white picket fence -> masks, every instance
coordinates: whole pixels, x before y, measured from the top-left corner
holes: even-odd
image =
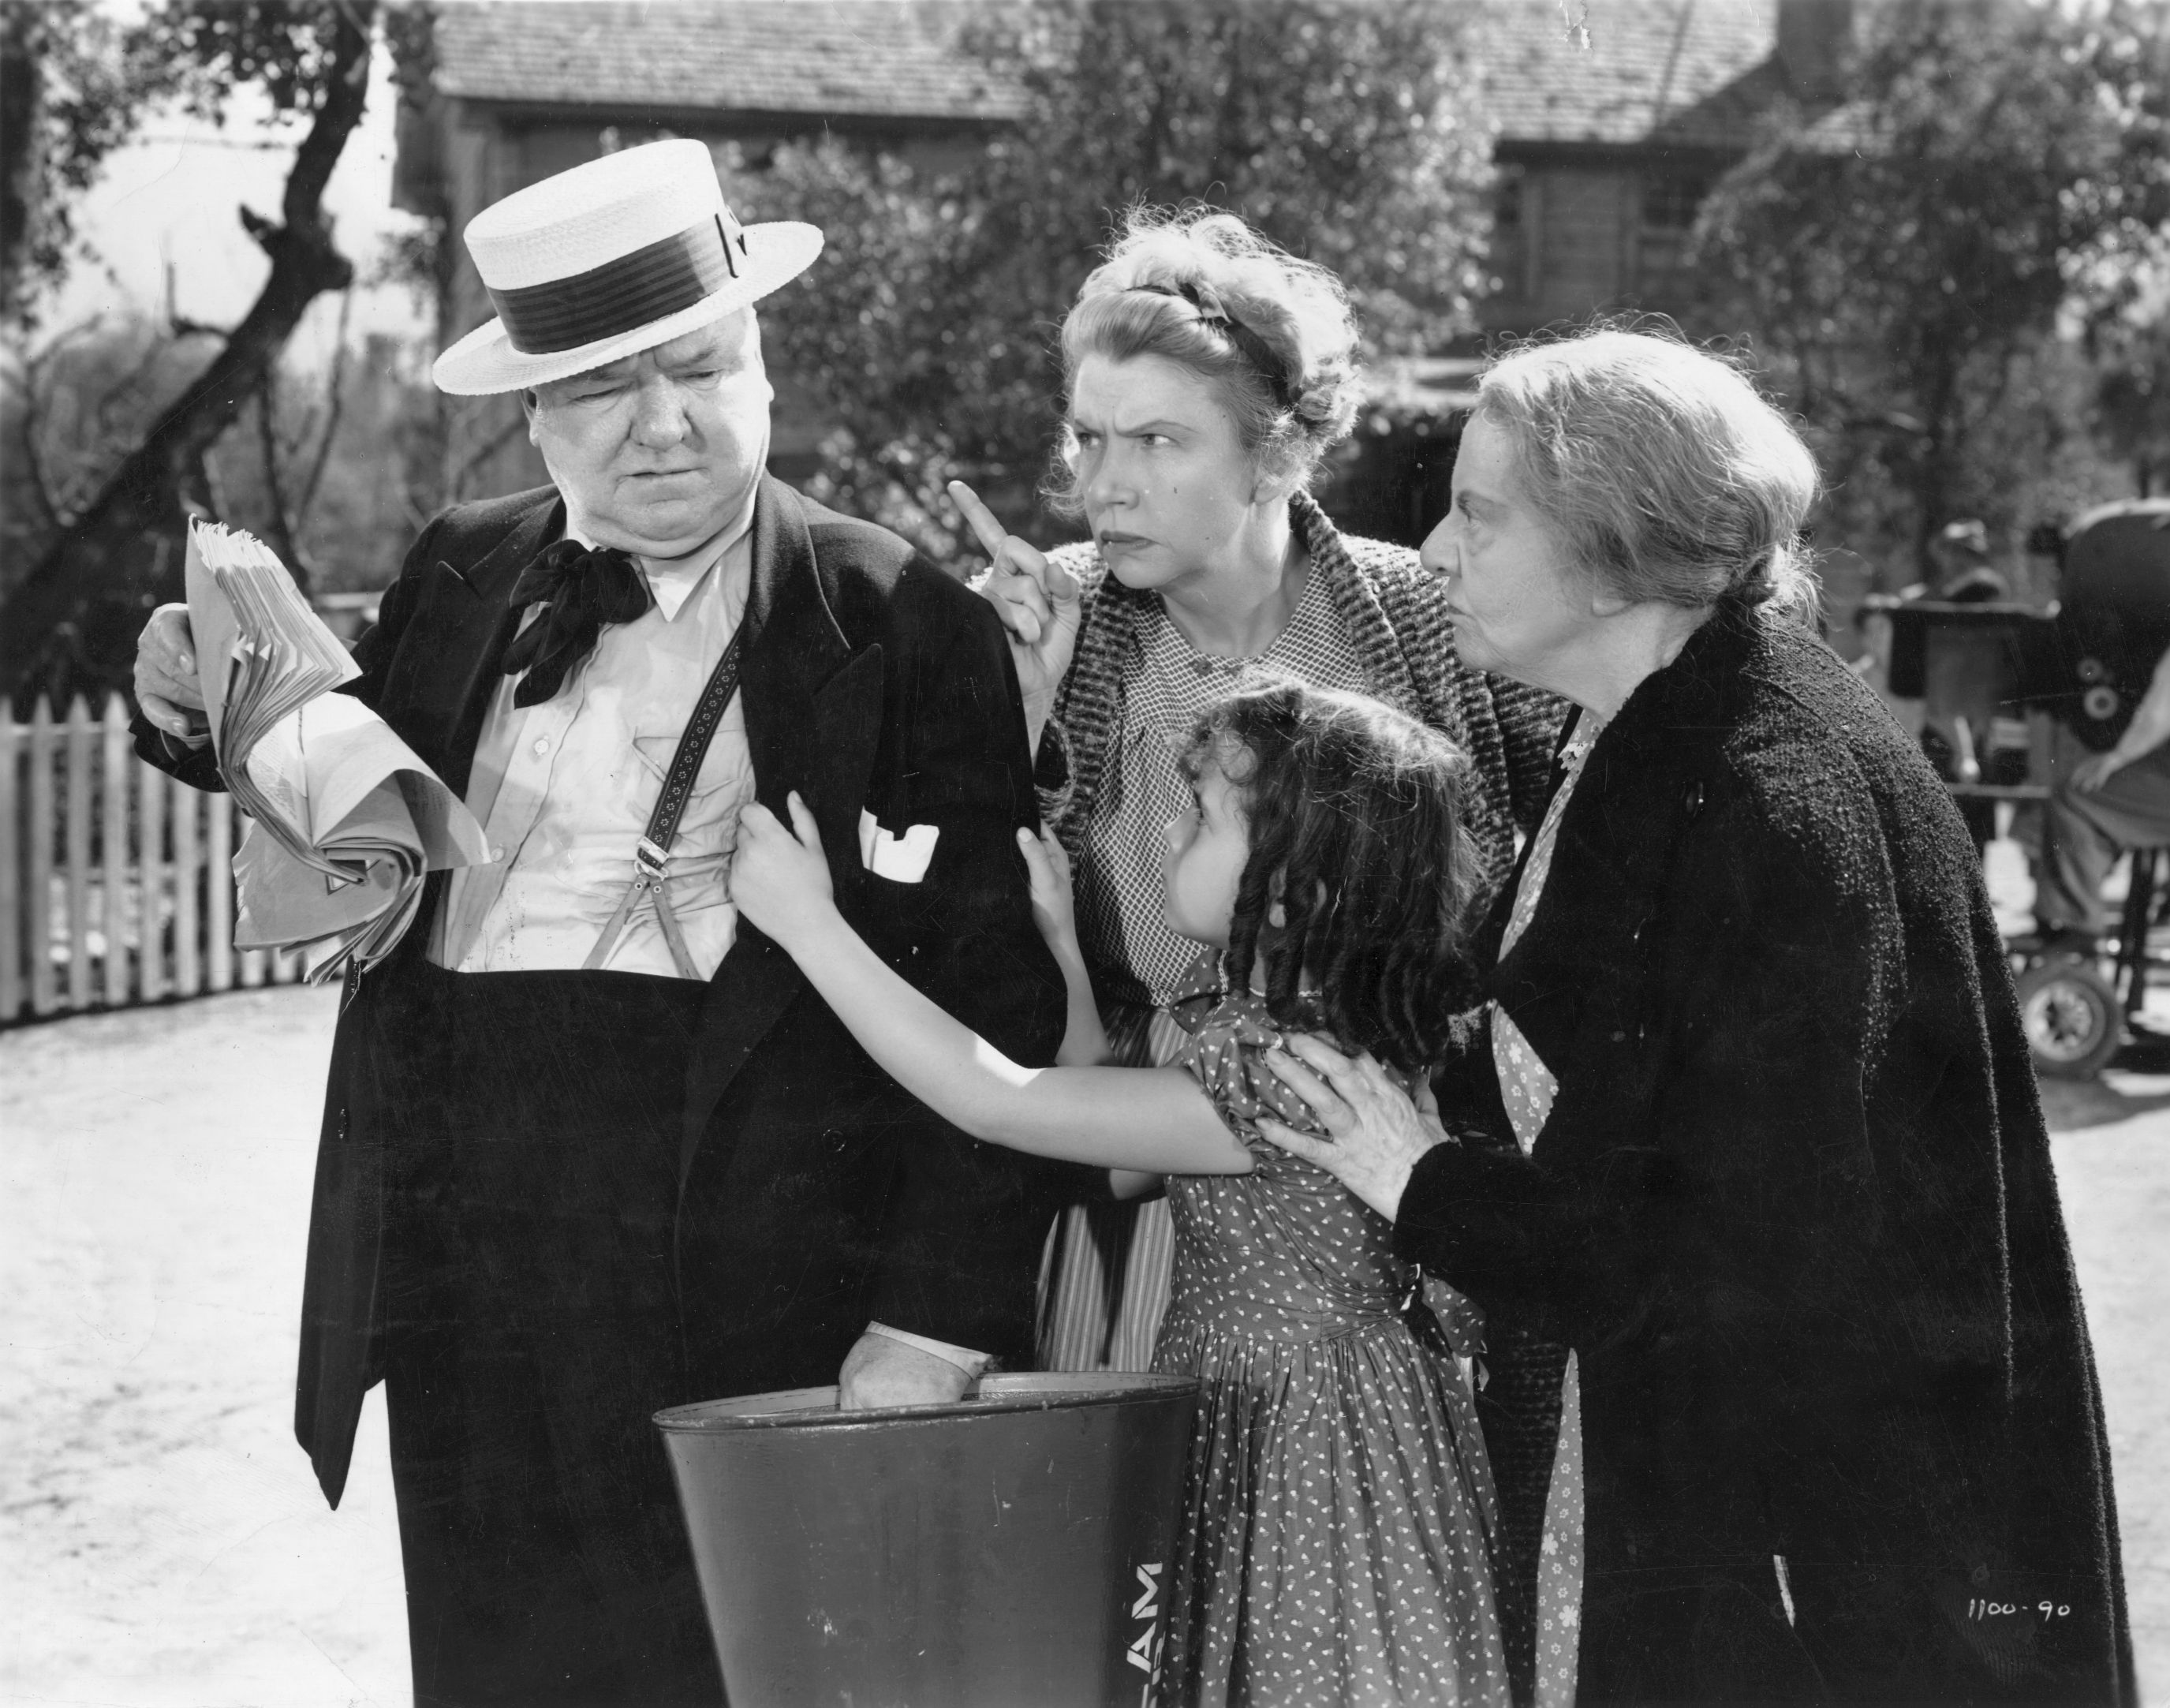
[[[300,957],[232,948],[234,895],[231,862],[242,818],[228,795],[191,790],[134,757],[124,699],[113,693],[98,718],[79,696],[60,718],[41,700],[26,725],[0,713],[0,1025],[93,1009],[110,1009],[300,979]]]

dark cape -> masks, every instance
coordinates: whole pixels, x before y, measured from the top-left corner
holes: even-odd
[[[1600,737],[1567,808],[1539,911],[1488,984],[1559,1082],[1551,1116],[1527,1159],[1510,1143],[1441,1145],[1419,1163],[1399,1208],[1398,1248],[1472,1296],[1505,1336],[1578,1351],[1588,1503],[1579,1699],[1582,1704],[1797,1701],[2120,1703],[2135,1692],[2102,1405],[2027,1045],[1973,844],[1918,749],[1827,648],[1798,628],[1724,608],[1634,693]],[[1454,1092],[1509,1132],[1482,1036]],[[1478,949],[1496,956],[1510,902],[1503,897]]]

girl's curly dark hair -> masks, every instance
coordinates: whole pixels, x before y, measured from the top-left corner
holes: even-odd
[[[1213,704],[1200,718],[1181,759],[1193,783],[1210,763],[1230,781],[1248,827],[1250,850],[1236,897],[1226,970],[1235,988],[1248,987],[1254,962],[1263,958],[1267,1009],[1281,1026],[1323,1030],[1408,1074],[1426,1072],[1446,1053],[1451,1017],[1474,1000],[1475,986],[1463,952],[1479,864],[1461,808],[1472,763],[1447,736],[1375,699],[1285,681],[1246,688]],[[1267,923],[1275,900],[1286,910],[1285,927]]]

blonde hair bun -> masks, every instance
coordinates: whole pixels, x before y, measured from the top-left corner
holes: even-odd
[[[1358,331],[1346,291],[1330,270],[1287,254],[1232,212],[1140,206],[1130,210],[1106,260],[1087,278],[1061,332],[1066,383],[1088,355],[1120,361],[1152,355],[1170,361],[1215,383],[1235,418],[1242,442],[1265,478],[1291,490],[1307,484],[1328,451],[1352,431],[1361,394]],[[1077,504],[1065,468],[1056,471],[1048,495],[1056,507],[1075,514]]]

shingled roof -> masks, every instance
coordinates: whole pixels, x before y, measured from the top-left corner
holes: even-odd
[[[1772,56],[1775,40],[1775,0],[1492,0],[1471,43],[1490,114],[1506,143],[1656,144],[1734,149],[1750,142],[1755,118],[1785,86]],[[1583,46],[1570,16],[1589,33]]]
[[[954,44],[968,21],[1002,0],[453,0],[437,16],[436,88],[446,96],[526,105],[1008,120],[1024,115],[1023,91]],[[1624,145],[1650,142],[1734,148],[1747,144],[1755,112],[1781,87],[1772,64],[1776,0],[1483,0],[1470,40],[1490,112],[1507,142]],[[1579,45],[1570,17],[1588,29],[1588,46]]]
[[[954,46],[957,33],[978,7],[912,0],[466,0],[441,7],[435,26],[436,88],[447,97],[524,104],[991,120],[1013,120],[1024,110],[1021,90]]]

